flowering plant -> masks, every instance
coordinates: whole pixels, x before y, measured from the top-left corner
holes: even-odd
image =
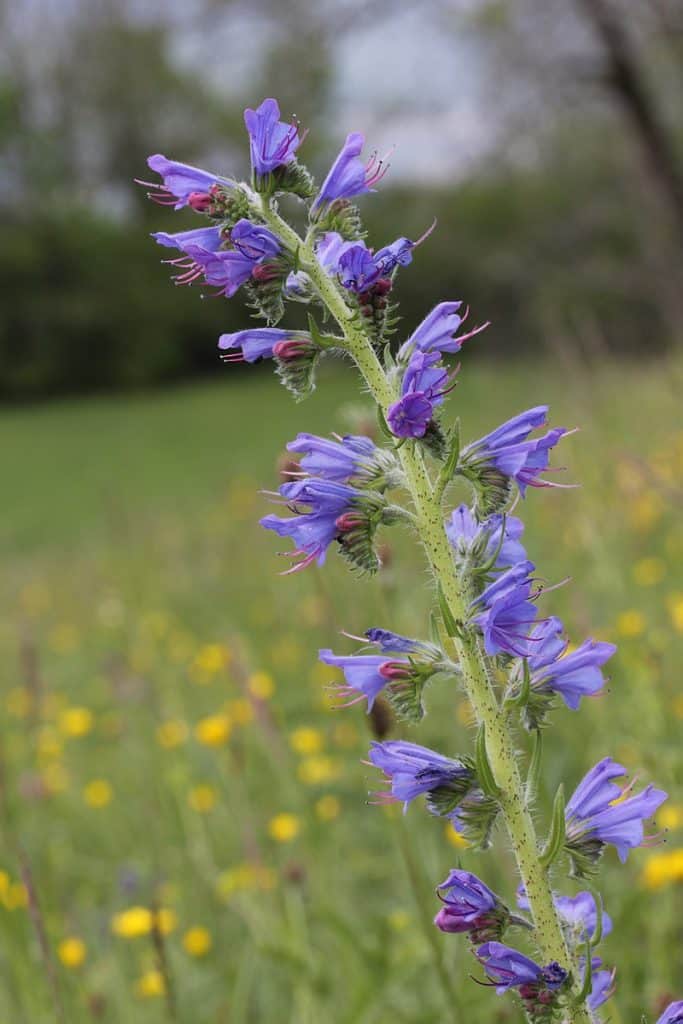
[[[368,758],[385,779],[376,801],[408,804],[424,795],[428,812],[447,820],[478,849],[489,848],[497,821],[506,829],[520,875],[519,916],[476,875],[455,867],[436,889],[442,904],[433,924],[443,932],[467,934],[485,986],[516,995],[530,1020],[588,1024],[615,990],[615,973],[593,951],[613,926],[592,886],[573,896],[557,892],[563,863],[571,877],[592,880],[605,847],[613,844],[623,862],[632,850],[654,839],[644,829],[667,795],[649,784],[638,795],[614,782],[627,770],[607,756],[586,774],[567,803],[559,786],[545,843],[539,840],[532,802],[541,762],[541,729],[560,698],[571,712],[604,687],[603,666],[615,652],[613,645],[588,639],[570,653],[561,621],[538,610],[545,591],[522,544],[523,524],[511,511],[528,489],[563,486],[549,479],[552,451],[569,432],[560,426],[546,429],[548,409],[543,404],[522,412],[478,439],[462,444],[459,425],[447,427],[440,416],[459,369],[446,361],[488,325],[460,333],[468,313],[459,300],[439,303],[399,347],[390,345],[396,326],[392,296],[397,273],[411,262],[420,240],[401,237],[375,250],[366,241],[355,197],[375,190],[387,166],[375,156],[362,162],[363,135],[350,133],[319,190],[297,157],[304,135],[296,122],[283,123],[274,98],[244,112],[252,163],[252,182],[243,183],[153,155],[148,164],[163,180],[149,195],[162,204],[192,210],[210,219],[209,227],[153,236],[160,245],[181,251],[171,262],[179,285],[202,280],[228,297],[241,288],[266,325],[221,336],[218,346],[227,362],[272,359],[284,384],[300,399],[313,390],[318,360],[334,349],[350,355],[375,403],[384,443],[379,447],[369,437],[300,435],[287,446],[301,461],[274,497],[291,515],[265,515],[262,526],[293,541],[291,573],[324,561],[333,546],[355,570],[372,574],[380,565],[376,539],[379,529],[406,524],[423,545],[433,581],[434,626],[430,640],[409,638],[382,627],[368,628],[355,655],[320,650],[320,660],[342,670],[345,682],[336,687],[344,705],[365,702],[369,712],[381,692],[400,718],[417,724],[424,715],[426,688],[455,680],[464,690],[476,715],[477,735],[473,751],[445,755],[404,739],[372,743]],[[294,193],[307,207],[306,229],[300,234],[279,214],[278,196]],[[278,328],[287,301],[309,305],[308,331]],[[458,477],[471,485],[471,503],[448,510],[449,486]],[[534,735],[528,777],[523,781],[516,747],[525,731]],[[501,941],[520,927],[532,938],[533,957]],[[658,1024],[682,1022],[681,1002],[666,1009]],[[336,327],[323,331],[314,317],[318,311]]]

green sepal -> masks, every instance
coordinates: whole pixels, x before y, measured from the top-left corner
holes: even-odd
[[[522,661],[522,678],[519,693],[505,697],[505,704],[509,706],[522,708],[528,703],[530,694],[530,671],[527,658]]]
[[[486,727],[483,721],[479,728],[475,744],[475,763],[477,775],[480,787],[485,794],[493,800],[499,800],[502,792],[500,788],[495,781],[488,757],[486,745]]]
[[[424,448],[438,461],[442,461],[446,459],[448,452],[448,442],[441,426],[436,419],[431,419],[424,434],[421,438],[417,439]]]
[[[290,162],[275,169],[272,173],[272,192],[285,192],[293,194],[303,199],[311,198],[317,192],[314,180],[307,168],[296,160],[291,160]]]
[[[393,435],[388,425],[381,406],[378,403],[377,408],[377,418],[380,431],[386,439],[394,441],[396,440],[395,435]]]
[[[446,488],[453,478],[456,472],[458,464],[460,452],[460,422],[458,418],[447,435],[447,442],[448,450],[445,461],[441,469],[436,485],[436,494],[440,497],[444,492]]]
[[[539,860],[542,867],[547,870],[559,854],[565,843],[566,834],[564,785],[560,784],[557,790],[553,806],[551,829],[544,849],[540,855]]]
[[[601,894],[589,882],[587,886],[594,898],[596,909],[596,923],[593,935],[590,939],[590,944],[594,949],[599,944],[603,936],[603,924],[604,912],[602,898]]]

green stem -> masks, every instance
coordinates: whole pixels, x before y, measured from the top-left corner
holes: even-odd
[[[479,723],[485,726],[487,753],[495,781],[500,790],[499,802],[529,902],[537,941],[544,963],[555,961],[566,967],[576,967],[567,945],[553,900],[548,874],[541,864],[538,840],[533,820],[526,803],[524,786],[517,765],[517,757],[504,713],[493,689],[484,655],[478,642],[465,634],[463,639],[453,638],[452,643],[456,657],[462,668],[464,686]],[[419,449],[411,442],[400,447],[399,455],[414,508],[417,528],[434,576],[457,623],[468,619],[469,598],[466,581],[459,576],[445,530],[440,498],[435,492]],[[359,320],[358,313],[348,307],[338,286],[320,266],[310,243],[302,244],[298,235],[264,202],[260,211],[268,223],[293,250],[301,247],[300,266],[309,276],[318,294],[343,331],[346,347],[354,359],[369,389],[386,417],[388,409],[397,397]],[[566,1024],[591,1024],[592,1016],[585,1003],[567,1010]],[[575,993],[580,992],[580,980],[575,980]]]

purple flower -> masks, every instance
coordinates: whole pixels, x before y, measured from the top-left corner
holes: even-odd
[[[510,919],[509,911],[497,896],[476,876],[462,869],[453,869],[443,883],[436,888],[439,898],[443,900],[443,905],[434,920],[435,925],[442,931],[449,933],[469,933],[472,941],[478,943],[500,938]]]
[[[246,219],[240,219],[230,231],[230,239],[236,250],[249,259],[257,261],[267,257],[277,255],[280,251],[280,244],[278,238],[268,229],[261,225],[254,224]]]
[[[592,938],[596,931],[598,914],[595,897],[588,891],[579,892],[575,897],[553,896],[555,906],[563,919],[571,930],[575,932],[580,942],[585,942],[586,938]],[[521,910],[530,911],[530,905],[523,886],[520,886],[517,893],[517,903]],[[602,938],[606,937],[612,931],[613,925],[610,917],[603,909],[602,916]]]
[[[442,653],[433,645],[397,634],[390,631],[374,627],[365,631],[365,636],[369,642],[377,645],[383,653],[392,652],[407,653],[411,654],[426,653],[432,656]]]
[[[281,345],[289,340],[308,339],[309,335],[304,332],[291,331],[273,328],[254,328],[221,335],[218,344],[219,349],[226,351],[236,350],[233,355],[225,357],[226,361],[244,361],[252,363],[261,358],[273,357],[276,346]]]
[[[412,261],[412,249],[422,241],[414,242],[405,237],[400,237],[389,245],[382,248],[375,253],[374,260],[380,276],[387,276],[398,266],[408,266]]]
[[[394,436],[405,438],[420,438],[424,436],[433,418],[435,408],[439,405],[452,386],[453,377],[442,364],[438,352],[423,352],[416,349],[410,358],[402,379],[401,388],[401,398],[390,406],[387,413],[387,422]]]
[[[563,626],[559,619],[552,617],[540,623],[530,634],[529,655],[528,660],[531,678],[531,688],[540,693],[552,692],[559,693],[569,709],[578,710],[582,696],[596,695],[602,690],[605,681],[600,667],[616,653],[616,646],[610,643],[588,639],[572,653],[565,654],[569,642],[562,638]]]
[[[520,994],[525,999],[536,997],[544,990],[556,991],[563,986],[568,976],[568,972],[556,963],[552,963],[545,967],[541,967],[532,960],[515,950],[499,942],[487,942],[476,950],[476,955],[490,980],[495,984],[497,993],[502,994],[511,988],[520,988]]]
[[[295,440],[286,445],[289,451],[303,454],[300,464],[302,469],[310,474],[327,479],[345,482],[354,477],[369,479],[377,473],[377,458],[379,451],[369,437],[348,435],[331,440],[306,433],[300,433]]]
[[[520,541],[524,528],[522,520],[510,515],[495,514],[481,522],[476,519],[471,509],[464,503],[452,512],[450,521],[446,523],[446,531],[448,538],[456,553],[462,560],[471,557],[477,562],[487,562],[498,552],[494,568],[504,568],[527,560],[526,552]]]
[[[587,1001],[589,1007],[593,1012],[601,1006],[614,994],[616,969],[608,970],[597,970],[602,964],[600,958],[595,957],[592,962],[591,991]]]
[[[472,610],[482,609],[471,620],[483,631],[485,651],[489,654],[507,653],[521,657],[529,655],[529,628],[536,618],[537,610],[533,602],[531,573],[534,568],[533,562],[525,561],[512,566],[485,588],[481,595],[472,602]]]
[[[222,294],[226,297],[231,297],[251,276],[257,262],[234,249],[211,252],[197,245],[187,245],[187,255],[192,261],[195,268],[192,279],[177,282],[179,283],[190,283],[202,274],[208,284],[218,288],[218,294]]]
[[[372,744],[369,754],[370,762],[381,770],[390,784],[390,791],[383,791],[375,795],[380,803],[403,801],[405,810],[411,801],[422,794],[427,794],[427,805],[430,812],[439,815],[450,813],[475,782],[473,770],[464,762],[447,758],[429,749],[413,743],[398,740]]]
[[[244,113],[245,125],[249,134],[252,167],[257,176],[266,175],[283,165],[290,163],[294,158],[295,153],[303,139],[299,134],[299,125],[295,122],[289,124],[280,122],[280,110],[276,99],[268,98],[255,110],[247,108]]]
[[[217,252],[223,243],[220,229],[216,227],[206,227],[175,233],[155,232],[150,235],[162,246],[178,249],[182,252],[187,253],[188,247],[197,246],[210,252]]]
[[[296,547],[291,557],[302,559],[287,572],[303,569],[315,561],[320,565],[324,563],[328,546],[337,539],[348,525],[348,520],[358,508],[363,495],[355,488],[329,480],[306,479],[298,482],[283,484],[279,490],[289,507],[295,514],[293,518],[286,519],[273,515],[266,516],[260,520],[262,526],[284,536],[292,537]],[[305,513],[304,507],[311,510]]]
[[[362,243],[356,243],[343,250],[339,256],[337,271],[342,286],[347,289],[359,293],[364,293],[380,278],[381,273],[370,250]]]
[[[657,1024],[683,1024],[683,1000],[671,1003],[657,1021]]]
[[[385,161],[373,155],[366,164],[359,158],[365,142],[364,136],[359,133],[351,133],[347,137],[343,146],[326,177],[312,206],[314,212],[322,203],[329,203],[335,200],[349,198],[374,190],[373,186],[379,182],[389,168]]]
[[[410,662],[406,659],[387,659],[385,655],[363,654],[348,656],[335,655],[330,649],[320,649],[318,658],[326,664],[342,668],[347,683],[336,688],[338,693],[342,698],[351,698],[341,707],[348,707],[367,698],[367,711],[370,712],[377,696],[390,681],[408,678],[411,673]]]
[[[467,446],[462,452],[461,465],[477,478],[487,466],[495,468],[502,476],[516,481],[523,497],[527,487],[561,486],[542,479],[539,475],[548,468],[549,452],[568,431],[562,427],[549,430],[543,437],[529,440],[529,434],[546,423],[548,406],[539,406],[522,413],[506,422],[487,435]]]
[[[317,244],[316,251],[319,262],[330,276],[338,276],[343,287],[361,295],[379,284],[380,280],[388,277],[398,265],[407,266],[412,260],[411,250],[420,242],[413,242],[406,238],[401,238],[374,253],[361,241],[346,242],[337,232],[327,232]]]
[[[210,205],[217,186],[223,185],[229,188],[236,187],[234,182],[186,164],[171,161],[159,153],[149,157],[147,161],[149,167],[163,178],[163,186],[146,182],[139,182],[156,190],[147,195],[160,205],[174,206],[177,211],[187,205],[200,212],[204,212]]]
[[[467,316],[467,310],[462,318],[458,312],[462,305],[461,301],[440,303],[430,312],[400,349],[398,358],[407,356],[414,348],[426,352],[436,351],[453,354],[459,352],[464,342],[487,327],[488,323],[480,326],[462,337],[454,337]]]
[[[626,861],[630,850],[643,845],[645,838],[643,822],[652,817],[661,804],[667,799],[667,794],[651,785],[635,796],[627,796],[634,784],[624,789],[610,781],[626,774],[623,766],[606,757],[587,773],[566,806],[566,845],[580,872],[597,860],[606,844],[614,845],[622,863]]]
[[[326,232],[316,244],[316,255],[321,265],[330,276],[338,274],[340,257],[348,250],[358,245],[364,247],[362,243],[345,240],[338,232]]]

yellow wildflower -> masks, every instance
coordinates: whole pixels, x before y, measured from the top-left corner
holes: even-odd
[[[683,805],[674,805],[665,804],[657,813],[657,823],[663,828],[669,830],[675,830],[680,828],[683,824]]]
[[[666,564],[661,558],[651,557],[647,557],[637,562],[633,568],[633,578],[638,585],[646,587],[658,584],[664,577],[666,570]]]
[[[258,700],[265,701],[271,698],[275,691],[275,686],[274,681],[271,675],[264,671],[258,671],[250,675],[247,683],[248,689],[252,696]]]
[[[143,998],[149,998],[163,996],[165,993],[165,983],[164,978],[161,972],[157,970],[149,970],[138,981],[136,987],[136,991],[139,996]]]
[[[644,632],[645,626],[645,620],[643,615],[635,609],[631,609],[623,612],[617,617],[616,628],[618,633],[624,637],[635,637],[640,635]]]
[[[57,948],[57,953],[60,960],[65,967],[72,969],[76,969],[82,965],[86,957],[87,951],[84,943],[79,937],[69,937],[60,941]]]
[[[470,845],[467,839],[459,833],[450,821],[446,826],[445,831],[445,835],[448,841],[457,849],[467,849]]]
[[[188,732],[188,725],[182,720],[177,720],[169,719],[158,726],[156,732],[157,742],[165,749],[173,749],[184,743],[187,738]]]
[[[94,779],[86,785],[83,791],[83,796],[86,803],[90,807],[98,809],[106,806],[111,802],[113,795],[113,790],[111,785],[107,780],[101,779]]]
[[[183,937],[183,945],[188,955],[196,957],[201,957],[207,954],[210,950],[212,946],[212,941],[210,933],[206,928],[200,926],[196,926],[187,930]]]
[[[70,738],[78,738],[87,735],[91,730],[93,726],[93,714],[88,708],[82,707],[68,707],[60,713],[58,721],[58,726],[61,732],[66,736]]]
[[[321,785],[329,782],[339,777],[340,769],[338,762],[332,758],[324,756],[314,756],[303,759],[297,769],[297,774],[300,781],[307,785]]]
[[[299,819],[296,815],[283,812],[273,817],[268,824],[268,831],[271,838],[280,843],[286,843],[290,842],[296,838],[300,831],[300,823]]]
[[[315,812],[320,821],[326,822],[334,820],[339,816],[341,809],[340,801],[334,796],[329,794],[320,798],[315,805]]]
[[[195,656],[192,667],[194,681],[202,681],[217,674],[227,667],[231,657],[230,652],[224,644],[212,643],[200,647]]]
[[[198,741],[204,745],[210,747],[219,747],[225,745],[229,739],[232,728],[231,722],[227,715],[223,714],[216,714],[204,718],[199,721],[195,727],[195,735]]]
[[[216,791],[212,786],[205,784],[201,784],[192,788],[188,795],[188,804],[194,810],[200,813],[207,813],[212,810],[217,801],[217,795]]]
[[[657,889],[669,884],[683,882],[683,847],[668,852],[651,855],[646,862],[641,879],[646,888]]]
[[[673,627],[678,633],[683,633],[683,594],[675,593],[670,596],[667,602]]]
[[[5,907],[10,911],[26,907],[29,900],[27,888],[22,882],[11,882],[4,897]]]
[[[156,927],[162,935],[170,934],[177,926],[177,916],[171,908],[161,908],[156,912],[147,907],[139,906],[134,906],[115,915],[111,925],[113,933],[122,938],[136,938],[150,934]]]
[[[303,726],[296,729],[290,734],[289,741],[291,747],[298,755],[314,755],[320,753],[324,744],[324,738],[321,731],[312,727]]]

